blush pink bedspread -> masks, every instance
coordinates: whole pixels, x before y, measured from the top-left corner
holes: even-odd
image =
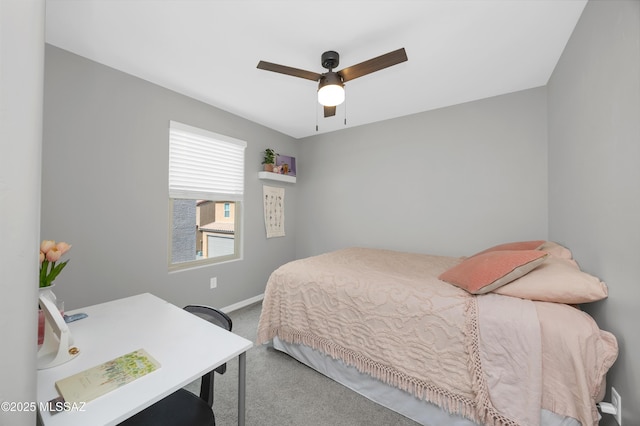
[[[257,344],[265,343],[276,336],[285,341],[310,346],[382,381],[442,407],[446,410],[486,425],[539,425],[540,408],[578,419],[584,425],[597,425],[596,402],[601,395],[603,378],[617,356],[617,345],[612,335],[599,329],[587,314],[566,305],[528,301],[494,294],[477,297],[437,279],[443,271],[460,262],[458,258],[359,248],[350,248],[291,262],[275,270],[268,281],[258,331]]]

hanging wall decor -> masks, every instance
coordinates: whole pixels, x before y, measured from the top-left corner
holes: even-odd
[[[264,218],[267,238],[278,237],[285,236],[284,217],[284,204],[285,188],[274,187],[263,185]]]

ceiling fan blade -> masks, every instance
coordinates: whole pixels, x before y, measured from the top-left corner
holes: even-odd
[[[265,70],[288,75],[301,78],[308,79],[314,81],[319,81],[322,75],[317,73],[295,68],[272,63],[263,61],[260,61],[257,66],[257,68]]]
[[[324,106],[324,115],[325,119],[327,117],[335,116],[336,110],[336,106]]]
[[[404,47],[395,51],[390,52],[344,69],[337,72],[342,78],[344,82],[372,73],[408,60]]]

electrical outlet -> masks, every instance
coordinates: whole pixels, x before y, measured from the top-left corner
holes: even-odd
[[[620,396],[616,390],[612,386],[611,391],[612,405],[615,407],[616,411],[614,417],[617,422],[620,426],[622,426],[621,420],[622,418],[621,411],[622,413],[621,406],[621,400]]]
[[[210,280],[210,289],[213,289],[217,287],[217,277],[212,277]]]

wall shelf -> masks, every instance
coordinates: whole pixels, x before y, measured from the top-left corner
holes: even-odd
[[[285,175],[271,172],[262,171],[258,173],[259,179],[276,181],[290,183],[296,183],[296,177],[294,176]]]

